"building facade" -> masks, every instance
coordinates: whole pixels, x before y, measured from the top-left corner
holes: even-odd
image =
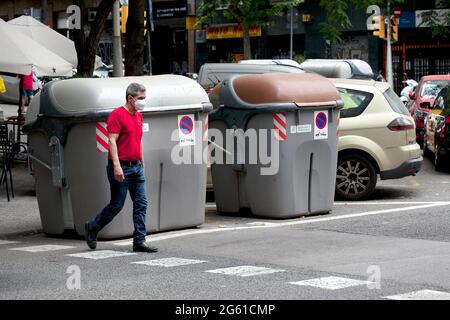
[[[153,74],[171,73],[182,74],[189,72],[197,72],[204,62],[229,62],[241,60],[243,56],[242,30],[239,25],[219,17],[196,29],[186,27],[191,18],[195,18],[199,0],[146,0],[152,3],[152,24],[150,38]],[[318,58],[363,59],[369,63],[376,74],[380,71],[385,75],[386,41],[373,36],[372,31],[367,31],[367,21],[369,16],[364,8],[350,8],[348,13],[352,26],[342,30],[342,41],[335,43],[326,42],[321,33],[321,22],[326,21],[326,14],[318,1],[306,0],[293,10],[292,30],[293,46],[293,57],[298,61],[310,58]],[[433,38],[431,28],[421,24],[421,12],[434,9],[439,1],[407,0],[400,6],[399,39],[392,47],[394,78],[395,88],[398,93],[401,88],[403,79],[410,78],[418,80],[425,74],[445,74],[450,72],[450,35],[446,38]],[[72,0],[8,0],[0,2],[0,19],[9,20],[24,14],[29,14],[63,34],[71,37],[66,25],[67,16],[66,9],[72,4]],[[290,11],[286,11],[283,16],[275,17],[265,26],[252,26],[250,32],[253,58],[288,58],[290,49],[291,19]],[[104,33],[100,41],[97,53],[107,65],[112,63],[112,20],[109,19]],[[87,7],[91,9],[87,19],[93,19],[100,0],[86,0]]]
[[[386,51],[386,41],[375,37],[372,31],[367,30],[367,22],[369,15],[364,8],[349,8],[348,14],[352,25],[348,28],[340,30],[342,40],[337,43],[328,43],[322,36],[320,23],[326,20],[326,14],[318,1],[306,0],[294,9],[293,30],[293,55],[296,60],[320,58],[349,59],[361,59],[366,61],[370,64],[376,76],[380,71],[385,77]],[[419,80],[424,74],[446,74],[450,72],[450,30],[448,38],[432,38],[432,29],[421,24],[421,15],[423,11],[435,9],[438,1],[408,0],[400,6],[401,12],[399,26],[399,40],[392,44],[393,68],[394,85],[396,92],[400,91],[403,85],[402,81],[407,78]],[[283,16],[273,18],[268,25],[263,27],[261,35],[253,37],[251,41],[253,58],[289,58],[291,25],[290,20],[290,12],[286,12]],[[206,62],[232,61],[234,57],[242,56],[243,51],[242,38],[229,38],[225,36],[220,39],[201,38],[201,42],[197,40],[197,69]],[[219,28],[224,26],[225,22],[220,20],[211,22],[209,28]],[[382,15],[386,9],[381,7]],[[445,14],[445,9],[440,13]]]

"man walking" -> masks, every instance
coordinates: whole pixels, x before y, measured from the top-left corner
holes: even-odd
[[[109,116],[107,122],[107,127],[109,135],[109,152],[107,170],[107,174],[110,185],[111,195],[110,203],[92,220],[85,224],[86,241],[89,248],[95,249],[97,244],[97,235],[123,208],[128,190],[133,203],[133,219],[134,225],[133,252],[157,252],[157,248],[145,244],[146,229],[145,225],[147,206],[144,166],[142,135],[143,135],[141,112],[146,104],[146,89],[142,84],[132,83],[126,89],[126,104],[114,110]]]

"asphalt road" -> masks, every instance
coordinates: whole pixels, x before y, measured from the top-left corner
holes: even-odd
[[[191,299],[195,300],[214,299],[391,299],[399,298],[450,299],[450,174],[435,172],[429,160],[425,158],[422,171],[416,176],[397,180],[380,182],[373,197],[365,202],[336,202],[332,213],[327,215],[285,220],[260,219],[249,216],[218,216],[213,205],[209,204],[205,225],[199,228],[150,235],[147,240],[160,248],[157,254],[132,254],[129,240],[99,242],[97,250],[91,252],[82,240],[49,238],[43,234],[17,237],[0,240],[0,299]]]

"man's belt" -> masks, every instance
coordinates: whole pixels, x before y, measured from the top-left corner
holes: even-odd
[[[131,161],[127,160],[121,160],[119,161],[121,166],[131,167],[136,165],[137,164],[139,160],[135,160]],[[112,162],[112,160],[110,159],[108,160]]]

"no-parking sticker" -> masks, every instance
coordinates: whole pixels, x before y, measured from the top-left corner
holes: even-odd
[[[328,139],[328,120],[327,113],[323,111],[318,111],[314,112],[314,140]]]
[[[180,142],[180,146],[184,146],[195,145],[195,127],[194,116],[192,115],[178,115],[178,125]]]

